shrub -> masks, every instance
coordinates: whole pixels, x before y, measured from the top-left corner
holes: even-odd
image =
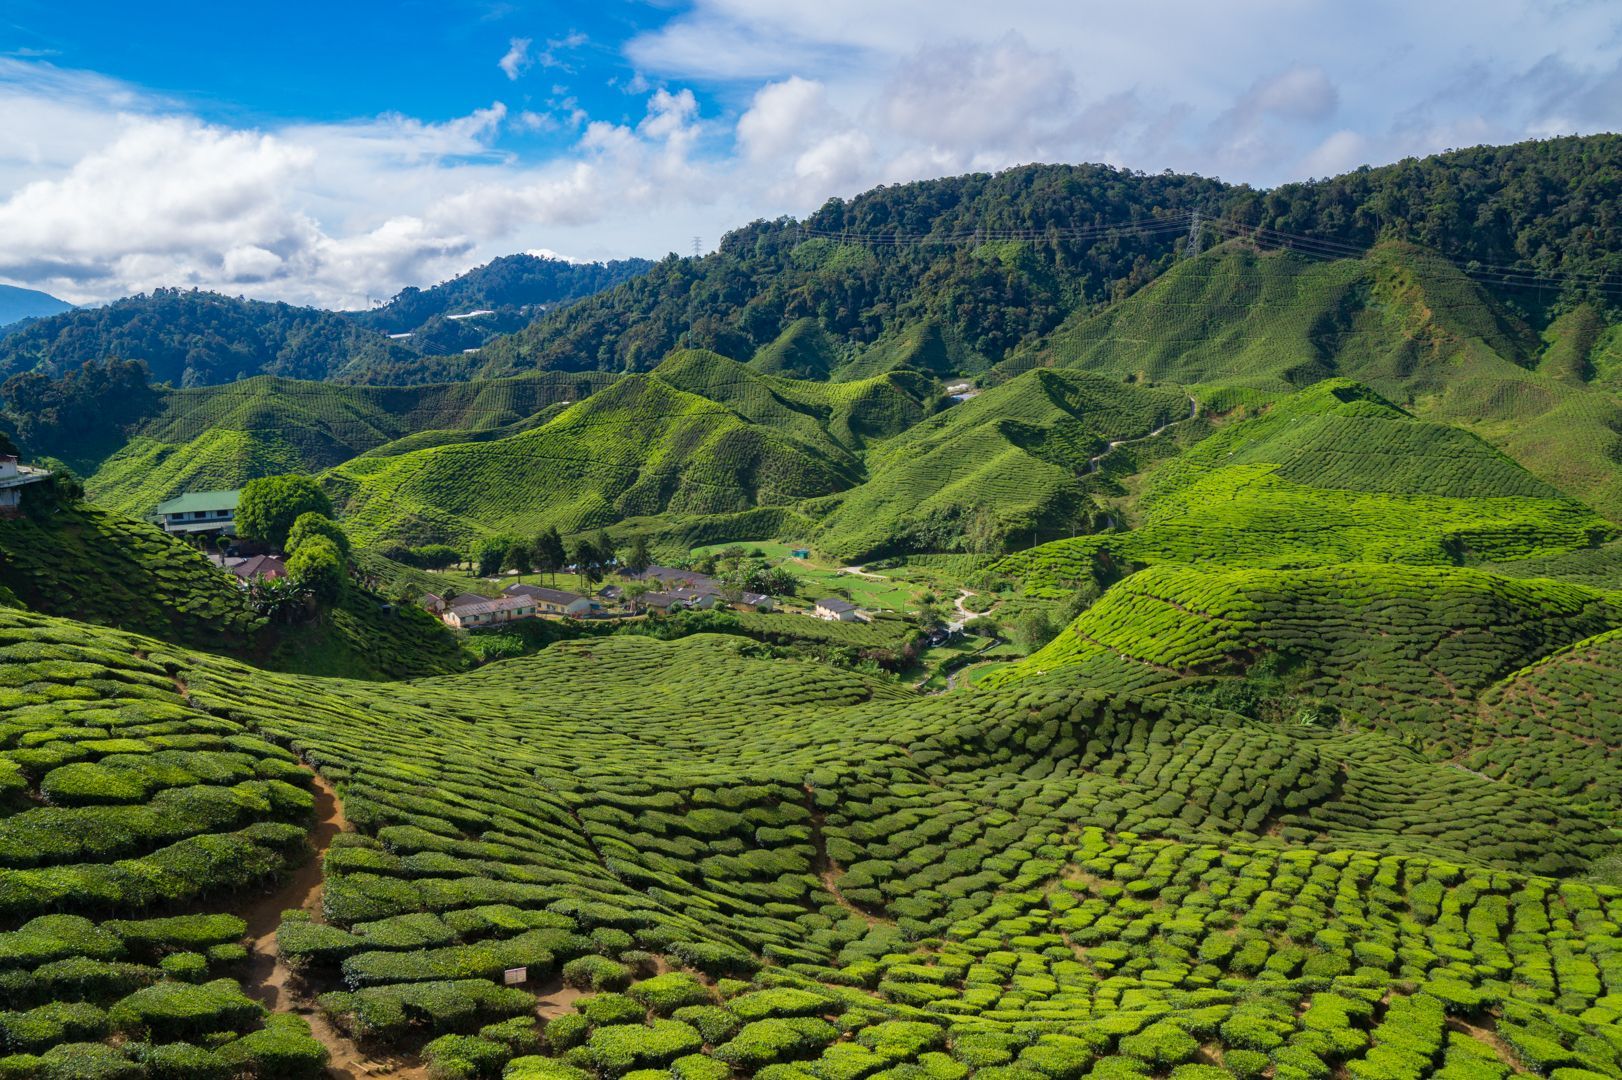
[[[583,1044],[590,1029],[590,1021],[582,1014],[577,1012],[562,1015],[549,1020],[544,1030],[544,1037],[548,1045],[554,1052],[559,1053]]]
[[[695,978],[684,972],[668,972],[639,982],[629,988],[628,995],[642,1003],[656,1014],[668,1016],[685,1007],[706,1004],[713,1000],[712,992]],[[714,1042],[706,1034],[706,1041]]]
[[[919,1021],[891,1020],[872,1025],[860,1031],[857,1037],[859,1044],[870,1048],[882,1056],[894,1060],[908,1060],[925,1051],[945,1047],[946,1033],[939,1025]]]
[[[149,1034],[156,1040],[183,1039],[187,1036],[221,1030],[240,1030],[263,1014],[263,1007],[245,995],[238,984],[227,978],[199,985],[169,982],[160,983],[136,991],[113,1006],[109,1014],[115,1028],[131,1034]]]
[[[1019,1065],[1052,1080],[1075,1080],[1087,1073],[1094,1061],[1093,1048],[1083,1039],[1062,1035],[1045,1035],[1037,1043],[1025,1048],[1016,1059]]]
[[[428,1067],[429,1075],[436,1080],[473,1080],[497,1076],[511,1055],[505,1046],[478,1036],[458,1035],[442,1035],[423,1047],[423,1058]]]
[[[99,1043],[66,1043],[54,1047],[40,1057],[37,1072],[38,1080],[141,1080],[143,1069],[115,1049]]]
[[[96,1040],[105,1036],[109,1028],[107,1014],[101,1009],[87,1003],[52,1002],[27,1011],[0,1014],[0,1029],[6,1048],[15,1053],[29,1053],[43,1050],[60,1043]]]
[[[677,1009],[673,1014],[674,1018],[687,1022],[699,1030],[706,1043],[713,1046],[721,1044],[735,1035],[741,1026],[741,1021],[729,1009],[714,1005],[692,1005]]]
[[[171,979],[184,982],[199,983],[206,979],[208,972],[208,961],[203,955],[193,952],[178,952],[163,957],[159,965],[162,971]]]
[[[582,1069],[570,1066],[553,1058],[537,1056],[527,1056],[512,1059],[501,1073],[502,1080],[593,1080],[592,1074]]]
[[[839,1011],[839,1004],[822,995],[793,987],[774,987],[747,993],[732,999],[727,1005],[738,1017],[746,1022],[771,1017],[812,1016]]]
[[[576,1010],[594,1026],[603,1025],[641,1023],[645,1018],[648,1010],[644,1004],[629,996],[617,993],[604,993],[578,999],[575,1003]]]
[[[762,1019],[745,1024],[731,1040],[715,1049],[714,1056],[740,1069],[755,1069],[777,1062],[811,1056],[838,1037],[837,1029],[816,1017]]]
[[[1182,1028],[1174,1024],[1162,1021],[1150,1025],[1139,1033],[1122,1038],[1120,1042],[1121,1052],[1141,1059],[1157,1067],[1168,1067],[1188,1060],[1198,1051],[1199,1043]]]
[[[732,947],[710,942],[679,941],[672,944],[669,951],[685,965],[713,977],[730,976],[747,976],[753,974],[760,966],[759,961],[747,953]]]
[[[595,1029],[585,1045],[595,1065],[607,1075],[619,1076],[636,1068],[649,1068],[668,1065],[678,1058],[701,1050],[703,1043],[700,1034],[688,1024],[674,1020],[654,1020],[651,1025],[629,1024],[611,1025]]]
[[[300,1015],[283,1013],[267,1017],[263,1028],[226,1043],[218,1052],[220,1057],[238,1068],[251,1068],[257,1077],[274,1077],[278,1080],[317,1080],[325,1076],[329,1054],[325,1046],[313,1037],[308,1022]]]
[[[566,985],[582,989],[615,991],[624,990],[630,983],[630,973],[624,965],[596,954],[589,954],[570,961],[562,968],[562,978]]]
[[[150,1080],[229,1080],[237,1070],[215,1051],[184,1042],[157,1045],[131,1044],[125,1050],[144,1065]]]

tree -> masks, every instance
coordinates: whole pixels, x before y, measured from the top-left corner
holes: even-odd
[[[14,442],[8,434],[5,428],[0,427],[0,456],[15,456],[19,454],[19,450]]]
[[[926,600],[918,605],[917,615],[920,626],[927,631],[932,631],[941,627],[945,621],[938,605],[932,600]]]
[[[288,534],[285,549],[289,555],[295,554],[301,545],[313,537],[319,536],[329,539],[338,549],[343,558],[347,561],[351,552],[350,540],[340,525],[325,515],[312,511],[300,515],[294,522]]]
[[[336,603],[343,595],[347,582],[345,562],[336,544],[325,535],[311,535],[304,539],[299,548],[286,562],[288,578],[299,588],[305,590],[320,603],[328,605]]]
[[[503,537],[489,537],[480,540],[474,550],[472,559],[477,575],[484,577],[491,577],[499,574],[505,561],[510,540]]]
[[[568,561],[563,540],[555,526],[551,526],[539,534],[535,542],[535,566],[537,570],[548,574],[554,584],[557,572],[561,570]]]
[[[1037,609],[1022,616],[1013,625],[1012,634],[1016,643],[1027,653],[1033,653],[1047,644],[1055,637],[1061,627],[1055,626],[1045,610]]]
[[[251,480],[242,488],[235,516],[236,529],[240,536],[261,541],[279,549],[285,549],[291,529],[301,515],[312,512],[331,518],[333,510],[331,501],[311,477],[295,474],[288,474]]]
[[[599,567],[605,569],[616,561],[618,553],[618,546],[605,529],[599,529],[592,541],[592,545],[597,555]]]
[[[651,565],[651,559],[648,549],[646,537],[639,534],[632,539],[628,553],[622,563],[621,569],[633,575],[639,575]]]
[[[628,599],[630,608],[633,613],[640,611],[640,602],[644,596],[653,590],[652,584],[644,580],[632,580],[625,585],[624,594]]]
[[[514,571],[521,574],[530,572],[534,564],[534,549],[531,544],[521,540],[514,540],[508,547],[502,565],[505,570]]]
[[[602,579],[602,565],[600,553],[590,539],[581,539],[576,546],[573,556],[573,561],[583,589],[587,589],[590,585]]]

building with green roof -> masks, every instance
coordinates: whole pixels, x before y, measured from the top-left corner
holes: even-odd
[[[180,535],[213,532],[235,535],[234,516],[240,494],[239,490],[192,492],[169,499],[156,507],[152,517],[167,532]]]

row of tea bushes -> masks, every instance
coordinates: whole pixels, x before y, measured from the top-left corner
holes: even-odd
[[[719,1080],[738,1075],[801,1080],[889,1077],[1078,1080],[1083,1076],[1217,1080],[1221,1078],[1497,1078],[1535,1074],[1566,1080],[1622,1076],[1622,955],[1613,947],[1622,910],[1622,891],[1477,870],[1442,861],[1350,851],[1319,853],[1152,841],[1089,829],[1046,851],[1055,872],[915,947],[859,959],[839,968],[771,967],[747,981],[669,972],[582,998],[538,1032],[530,1018],[491,1022],[469,1034],[440,1036],[426,1054],[442,1075],[574,1080],[627,1077]]]

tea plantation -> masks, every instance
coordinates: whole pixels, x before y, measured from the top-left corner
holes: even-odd
[[[6,428],[33,461],[49,452],[82,469],[92,502],[79,504],[71,476],[33,489],[20,516],[0,518],[0,1080],[1567,1080],[1622,1078],[1622,322],[1598,275],[1614,270],[1615,155],[1622,141],[1549,140],[1294,188],[1243,192],[1184,230],[1210,181],[1026,168],[994,177],[893,187],[821,211],[826,236],[781,220],[732,235],[437,370],[511,370],[520,360],[558,369],[415,387],[342,387],[260,377],[201,389],[161,387],[117,429],[72,394],[74,382],[16,382]],[[310,473],[354,543],[355,585],[302,620],[253,615],[243,590],[185,546],[117,512],[268,473]],[[621,568],[678,564],[777,605],[458,630],[380,595],[491,593],[511,579],[597,584]],[[1394,228],[1399,202],[1457,220],[1474,256],[1573,271],[1562,286],[1510,294],[1483,264],[1442,257],[1438,227]],[[420,570],[499,539],[524,579]],[[532,573],[524,545],[555,528],[577,566]],[[1002,189],[1009,214],[974,220],[954,191]],[[857,622],[821,621],[811,600],[847,594],[866,610]],[[1345,202],[1350,240],[1302,239]],[[1123,193],[1168,184],[1175,198],[1138,206]],[[1138,222],[1144,236],[1105,236],[1109,221]]]
[[[312,806],[306,762],[335,784],[350,825],[325,852],[321,909],[282,922],[279,952],[334,1026],[363,1045],[419,1051],[438,1076],[620,1076],[651,1068],[689,1075],[989,1075],[1370,1076],[1618,1073],[1622,889],[1581,881],[1616,845],[1602,821],[1561,798],[1434,763],[1388,737],[1261,723],[1197,704],[1036,679],[1009,688],[918,699],[885,682],[811,663],[753,658],[744,639],[616,637],[557,643],[535,657],[399,685],[277,675],[137,637],[26,613],[0,613],[10,811],[0,832],[0,907],[11,926],[0,993],[12,1076],[314,1075],[324,1051],[293,1013],[264,1014],[243,966],[241,909],[256,887],[301,858]],[[542,1024],[533,991],[558,982],[589,992]],[[1510,683],[1545,696],[1559,680],[1532,670]]]

